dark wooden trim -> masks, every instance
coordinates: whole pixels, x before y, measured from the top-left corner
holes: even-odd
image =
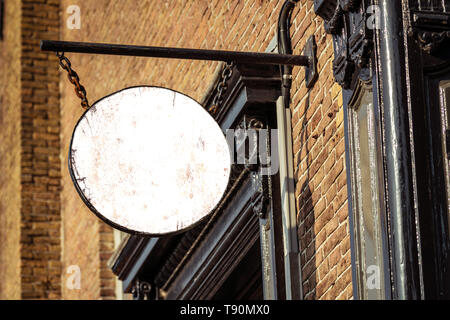
[[[252,199],[254,192],[250,176],[248,176],[239,189],[233,199],[223,211],[220,217],[215,223],[213,228],[209,231],[207,236],[202,240],[202,244],[194,253],[173,282],[167,289],[167,294],[166,299],[211,299],[214,294],[246,253],[258,239],[258,217],[254,214],[252,204]]]
[[[439,108],[438,83],[440,79],[450,79],[450,41],[442,43],[430,50],[426,50],[421,43],[417,41],[416,35],[412,32],[408,37],[408,59],[415,67],[408,70],[408,76],[410,80],[409,95],[410,97],[408,101],[411,111],[414,153],[414,166],[416,170],[417,182],[417,205],[419,216],[419,238],[421,246],[422,274],[422,294],[425,299],[449,299],[450,295],[449,279],[450,273],[448,225],[443,208],[446,202],[442,194],[443,179],[442,156],[437,152],[442,138],[438,129],[439,123]]]
[[[135,280],[143,273],[150,273],[146,268],[146,262],[150,259],[155,267],[159,266],[165,259],[167,254],[166,251],[172,249],[175,243],[179,241],[180,235],[172,236],[167,236],[159,238],[142,237],[137,235],[133,235],[128,238],[118,254],[110,263],[112,272],[117,276],[119,280],[123,281],[123,292],[130,293]]]

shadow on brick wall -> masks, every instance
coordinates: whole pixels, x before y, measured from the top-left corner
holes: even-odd
[[[303,158],[299,156],[296,165],[299,171],[298,178],[296,182],[296,187],[299,192],[296,203],[298,215],[298,226],[299,244],[301,252],[302,279],[303,293],[304,299],[312,300],[316,299],[316,247],[314,230],[315,220],[315,216],[311,186],[311,164],[308,157],[310,152],[307,141],[313,137],[308,136],[312,133],[308,131],[308,124],[307,113],[310,106],[310,98],[308,93],[306,98],[304,116],[300,133],[300,147],[299,154],[304,154]],[[306,159],[306,172],[301,172],[300,165],[303,159]]]

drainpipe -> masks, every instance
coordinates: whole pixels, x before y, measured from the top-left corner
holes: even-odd
[[[282,85],[281,92],[282,94],[277,101],[276,108],[277,117],[278,139],[279,161],[280,165],[279,170],[281,194],[281,207],[283,228],[284,265],[286,296],[286,300],[298,300],[303,299],[300,255],[297,232],[297,223],[295,203],[295,194],[293,162],[292,141],[291,115],[289,106],[290,102],[290,90],[292,82],[292,66],[280,66],[280,70],[282,78]],[[292,50],[290,36],[290,23],[291,15],[297,1],[286,1],[283,5],[279,15],[277,39],[278,41],[278,53],[291,54]]]
[[[284,54],[292,54],[292,48],[290,34],[290,23],[292,12],[296,4],[300,0],[287,0],[283,5],[279,15],[278,24],[278,49],[279,53]],[[290,90],[292,83],[292,66],[285,65],[280,67],[281,71],[282,81],[282,94],[284,101],[285,108],[289,108],[290,98]]]
[[[407,78],[404,39],[404,34],[401,1],[379,0],[381,21],[379,33],[379,55],[381,67],[381,73],[380,80],[384,113],[384,123],[388,203],[391,228],[390,233],[390,244],[392,259],[391,264],[393,285],[392,290],[393,299],[420,299],[420,273],[418,257],[420,250],[415,222],[417,219],[414,202],[413,172],[410,139],[410,124],[407,93]]]

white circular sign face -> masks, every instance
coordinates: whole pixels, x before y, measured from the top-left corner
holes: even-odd
[[[69,171],[79,194],[88,207],[98,216],[110,225],[126,232],[156,236],[181,231],[194,225],[211,212],[218,204],[227,186],[230,173],[230,155],[227,142],[219,126],[200,104],[186,95],[165,88],[144,86],[124,89],[99,100],[86,111],[77,124],[73,133],[69,154]]]

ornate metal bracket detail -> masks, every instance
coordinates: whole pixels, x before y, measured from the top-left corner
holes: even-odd
[[[422,50],[429,54],[436,53],[442,45],[450,39],[450,12],[444,7],[445,3],[440,4],[436,4],[432,7],[426,7],[422,5],[419,5],[418,0],[412,1],[410,12],[410,26],[409,35],[415,38]]]
[[[150,294],[152,287],[150,283],[137,279],[134,284],[131,291],[134,300],[150,300]]]
[[[336,81],[344,88],[349,88],[356,68],[365,68],[369,62],[373,47],[373,30],[369,18],[376,13],[369,10],[370,0],[314,0],[314,7],[315,13],[324,19],[326,32],[333,35],[334,52],[333,71]]]
[[[260,134],[262,130],[268,130],[264,120],[257,117],[251,117],[244,115],[244,116],[238,126],[238,130],[236,133],[236,149],[238,156],[238,163],[245,162],[244,165],[247,169],[251,171],[252,185],[255,194],[252,197],[252,205],[254,213],[261,218],[265,218],[268,205],[270,198],[269,182],[270,177],[263,173],[268,170],[262,166],[261,159],[264,155],[259,152],[262,149],[268,152],[268,141],[262,141],[270,138],[265,134]],[[260,144],[264,144],[266,148],[261,148]]]
[[[266,219],[268,206],[270,202],[269,177],[270,176],[265,175],[261,175],[260,172],[252,172],[252,185],[255,192],[252,197],[252,201],[253,211],[260,219]]]
[[[245,115],[239,124],[235,133],[236,143],[236,151],[238,156],[237,160],[238,164],[242,164],[251,171],[257,171],[259,167],[258,151],[259,141],[259,130],[264,128],[265,126],[262,120],[254,117],[252,118]]]

